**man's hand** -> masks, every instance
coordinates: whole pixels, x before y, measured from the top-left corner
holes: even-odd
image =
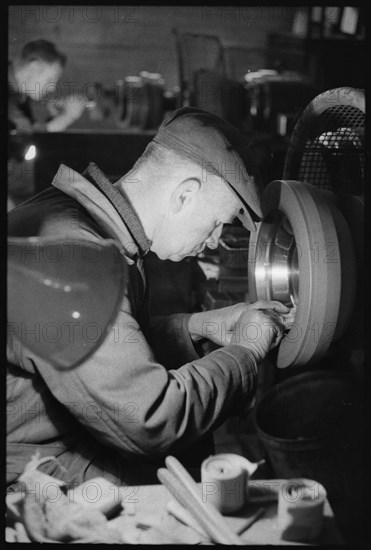
[[[232,343],[238,344],[248,349],[254,356],[257,363],[259,363],[264,359],[268,352],[279,344],[286,330],[290,327],[293,322],[293,316],[291,312],[285,313],[278,313],[276,309],[264,308],[252,308],[242,313],[238,322],[232,339]]]
[[[196,341],[202,338],[206,338],[221,346],[227,345],[231,343],[240,343],[236,341],[236,324],[241,321],[245,322],[243,315],[250,311],[263,310],[270,310],[277,313],[282,319],[282,323],[285,324],[286,320],[290,313],[290,309],[277,301],[272,301],[260,300],[252,304],[247,304],[241,303],[231,306],[214,310],[203,312],[193,314],[189,321],[189,329],[192,339]],[[268,321],[265,317],[263,321]]]
[[[48,131],[53,132],[62,131],[70,125],[81,116],[85,108],[85,102],[82,96],[76,94],[53,102],[49,102],[48,107],[49,111],[54,115],[53,119],[47,123],[46,127]]]

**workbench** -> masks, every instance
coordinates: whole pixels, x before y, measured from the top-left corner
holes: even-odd
[[[164,485],[152,485],[126,486],[120,488],[122,512],[108,521],[109,526],[118,530],[123,538],[123,542],[135,544],[164,544],[164,534],[170,538],[165,542],[170,543],[174,537],[173,543],[192,544],[211,544],[209,540],[174,517],[168,510],[168,505],[173,497]],[[241,539],[248,544],[267,545],[300,545],[309,543],[286,541],[282,539],[282,533],[277,516],[277,501],[263,502],[253,496],[257,491],[274,494],[281,490],[288,480],[249,480],[249,491],[251,498],[241,511],[229,516],[224,516],[231,527],[237,533],[245,525],[247,520],[256,513],[259,508],[264,508],[264,513],[248,529],[240,534]],[[334,544],[345,544],[339,531],[330,504],[325,500],[324,511],[324,525],[320,536],[309,544],[313,545]],[[8,510],[15,521],[22,521],[20,513],[21,492],[7,495]],[[21,542],[31,542],[27,535]],[[157,527],[159,531],[150,527]],[[56,480],[57,485],[62,483]]]
[[[34,171],[35,191],[40,192],[49,186],[59,168],[60,164],[65,164],[70,168],[82,174],[90,162],[95,162],[111,181],[116,181],[130,170],[155,135],[155,131],[139,131],[107,128],[95,129],[68,129],[62,132],[34,132],[31,142],[36,146],[37,154],[34,163]]]
[[[144,485],[135,487],[124,487],[123,492],[123,505],[135,508],[135,518],[148,522],[158,522],[158,526],[170,532],[175,534],[179,521],[170,515],[167,511],[167,504],[173,498],[164,485]],[[264,507],[265,513],[244,533],[239,536],[247,543],[266,545],[300,545],[305,543],[285,541],[281,538],[282,533],[277,518],[277,502],[262,503],[258,502],[249,502],[241,511],[230,516],[225,516],[228,522],[236,532],[248,518],[254,514],[258,508]],[[311,543],[315,545],[330,544],[345,544],[336,524],[332,509],[326,500],[324,508],[324,526],[320,537]],[[276,480],[251,480],[250,485],[257,487],[281,487],[287,480]]]

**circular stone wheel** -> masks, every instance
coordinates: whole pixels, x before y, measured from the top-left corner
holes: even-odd
[[[343,225],[341,233],[347,234],[347,253],[346,270],[342,269],[341,259],[344,255],[344,248],[339,241],[338,231],[340,211],[334,218],[333,210],[325,196],[312,185],[292,180],[277,180],[270,183],[264,191],[264,205],[266,215],[257,232],[251,233],[248,264],[249,292],[251,301],[262,299],[270,300],[275,299],[272,290],[269,260],[265,252],[271,243],[264,242],[267,234],[264,225],[269,214],[277,210],[284,214],[291,226],[298,253],[298,265],[299,277],[297,303],[297,310],[294,323],[291,329],[281,342],[277,360],[277,367],[299,366],[317,361],[325,354],[335,335],[339,336],[339,324],[342,333],[345,328],[353,306],[349,299],[343,317],[339,323],[339,316],[342,294],[342,287],[354,296],[355,270],[354,252],[348,227]]]

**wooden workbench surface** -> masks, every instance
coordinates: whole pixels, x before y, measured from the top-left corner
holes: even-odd
[[[225,516],[228,522],[235,531],[262,506],[265,510],[264,515],[253,524],[241,537],[246,543],[261,544],[284,545],[289,544],[296,545],[301,543],[284,541],[281,537],[282,532],[277,520],[277,502],[260,503],[252,501],[246,504],[244,508],[233,516]],[[134,506],[136,516],[147,518],[162,515],[163,521],[168,523],[169,517],[166,508],[168,503],[173,497],[163,485],[145,485],[136,487],[124,487],[123,505]],[[338,529],[329,503],[325,501],[324,513],[325,519],[322,534],[313,544],[345,544]],[[253,480],[252,484],[257,487],[271,484],[280,485],[288,482],[284,480]]]
[[[109,521],[109,526],[117,529],[123,537],[123,542],[138,544],[164,544],[164,534],[169,544],[174,536],[173,543],[192,544],[207,543],[207,539],[193,529],[186,526],[167,511],[168,502],[174,499],[164,485],[152,485],[127,486],[121,487],[122,503],[122,513]],[[250,480],[249,485],[250,498],[242,510],[232,516],[224,516],[232,528],[236,533],[259,508],[264,508],[264,514],[246,531],[240,535],[245,544],[298,545],[303,543],[286,541],[282,539],[282,533],[277,516],[277,501],[259,502],[256,496],[256,491],[271,489],[271,495],[280,491],[287,480]],[[311,543],[317,545],[328,544],[345,544],[338,529],[329,503],[325,501],[324,512],[324,525],[321,535]],[[8,511],[12,512],[13,520],[22,522],[20,511],[21,493],[16,493],[7,496]],[[21,542],[32,542],[26,536]],[[156,529],[148,530],[152,526],[161,530],[156,534]]]

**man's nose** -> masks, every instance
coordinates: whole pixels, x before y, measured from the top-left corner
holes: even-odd
[[[216,227],[215,229],[209,237],[206,242],[207,247],[211,249],[215,249],[219,246],[218,245],[219,238],[221,234],[223,225],[221,223],[220,226]]]

